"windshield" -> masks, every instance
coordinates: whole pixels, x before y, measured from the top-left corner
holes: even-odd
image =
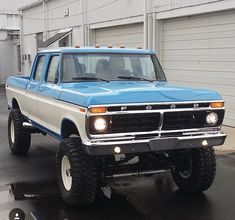
[[[165,81],[166,79],[162,69],[156,56],[155,55],[129,54],[86,54],[80,54],[75,53],[71,54],[64,54],[62,61],[62,67],[61,82],[87,81],[91,81],[96,80],[104,81],[129,80],[135,80],[158,81]]]

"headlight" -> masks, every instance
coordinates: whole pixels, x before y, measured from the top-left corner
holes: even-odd
[[[206,121],[208,125],[213,126],[217,124],[219,120],[219,117],[217,113],[213,112],[209,113],[206,117]]]
[[[97,118],[94,120],[94,127],[96,131],[101,132],[105,131],[106,130],[108,126],[108,122],[106,121],[107,120],[101,117]]]

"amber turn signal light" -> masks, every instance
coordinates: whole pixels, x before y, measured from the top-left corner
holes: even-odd
[[[86,109],[85,108],[81,108],[80,106],[79,110],[80,112],[85,113],[86,111]]]
[[[106,107],[94,107],[90,108],[90,113],[91,113],[95,114],[106,113],[107,109]]]
[[[211,104],[210,102],[210,107],[213,108],[223,108],[224,106],[224,102],[212,102]]]

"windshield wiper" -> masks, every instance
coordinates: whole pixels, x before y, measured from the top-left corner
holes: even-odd
[[[93,77],[75,77],[71,79],[76,80],[94,80],[99,81],[97,80],[102,81],[108,82],[110,81],[101,78]]]
[[[136,80],[134,79],[144,81],[153,82],[153,80],[151,80],[144,78],[139,77],[127,76],[119,76],[116,78],[125,79],[131,79],[129,80],[133,79]]]

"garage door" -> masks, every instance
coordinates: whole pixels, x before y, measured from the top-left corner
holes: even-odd
[[[200,16],[172,19],[163,21],[163,65],[169,81],[186,86],[190,86],[202,88],[206,88],[218,91],[223,97],[226,103],[227,110],[224,124],[232,126],[235,126],[235,12],[225,12],[223,13],[219,13]]]
[[[122,44],[123,44],[127,47],[134,48],[139,47],[143,47],[143,25],[141,22],[140,24],[126,25],[122,26],[118,26],[106,28],[96,29],[95,34],[95,42],[101,45],[102,46],[106,46],[111,43],[113,46],[117,46],[118,47]]]

